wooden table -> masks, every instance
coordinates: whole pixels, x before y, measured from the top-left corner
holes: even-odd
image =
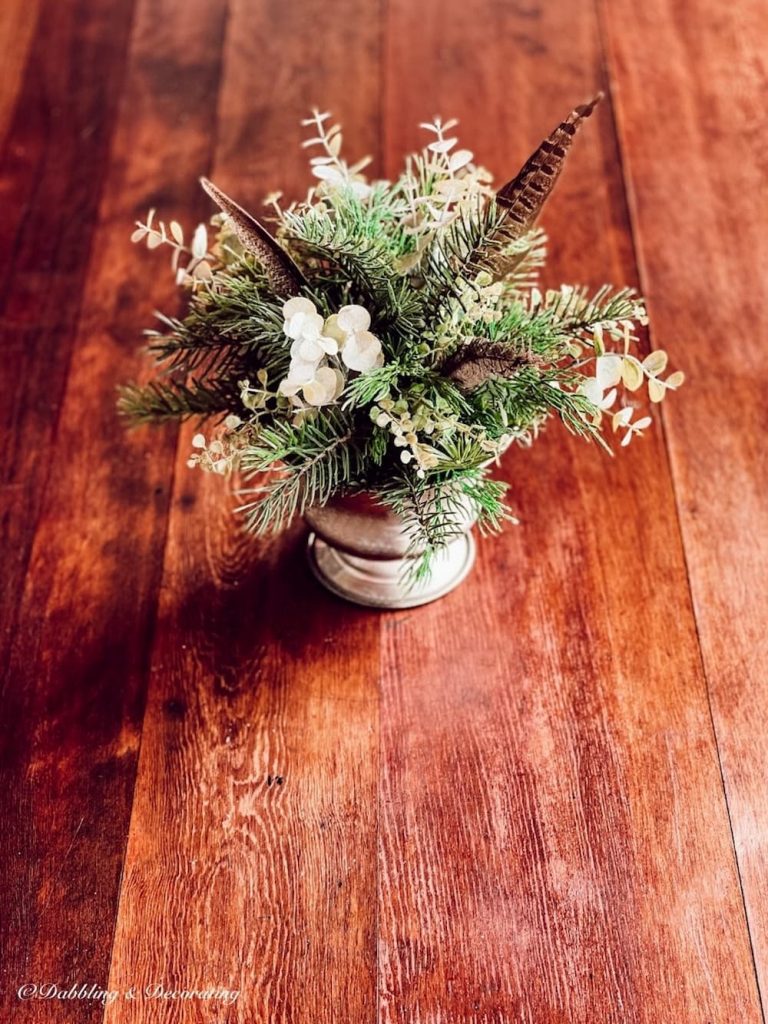
[[[612,0],[601,3],[523,0],[4,0],[0,13],[0,246],[2,309],[2,728],[0,811],[3,946],[0,958],[3,1022],[502,1024],[508,1022],[753,1024],[768,993],[768,679],[768,527],[765,140],[767,6],[754,0]],[[552,236],[550,279],[638,284],[649,298],[652,344],[665,347],[690,378],[645,438],[613,460],[551,428],[533,450],[510,453],[504,466],[523,525],[481,546],[474,575],[456,594],[421,610],[381,615],[347,606],[319,590],[304,567],[301,529],[258,545],[240,535],[221,482],[186,470],[192,429],[123,433],[114,411],[114,384],[145,371],[138,340],[154,309],[175,302],[166,266],[127,243],[133,221],[151,205],[192,225],[211,208],[195,182],[202,172],[254,207],[274,186],[298,196],[308,184],[298,120],[316,103],[340,116],[351,155],[372,152],[377,172],[390,175],[422,137],[416,123],[437,112],[461,118],[461,138],[499,178],[510,176],[546,131],[599,86],[610,95],[583,133],[544,220]],[[115,1001],[19,999],[22,984],[94,985],[121,993]],[[147,986],[240,989],[238,1001],[149,999]]]

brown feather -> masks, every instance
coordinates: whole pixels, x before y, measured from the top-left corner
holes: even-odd
[[[506,240],[513,240],[520,237],[530,230],[558,178],[574,136],[585,119],[589,117],[604,95],[600,92],[589,103],[576,107],[569,115],[541,144],[526,162],[520,172],[497,193],[496,203],[505,210],[503,229]]]
[[[292,296],[298,294],[305,283],[303,276],[293,260],[260,223],[224,193],[209,180],[203,177],[199,180],[204,190],[231,220],[237,235],[244,248],[260,261],[271,285],[278,294]]]

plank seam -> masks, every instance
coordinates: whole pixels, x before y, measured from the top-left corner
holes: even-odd
[[[375,971],[374,1014],[374,1024],[381,1024],[381,929],[380,925],[382,889],[381,815],[382,799],[382,758],[383,754],[382,737],[382,684],[386,636],[379,616],[379,677],[377,681],[378,706],[377,711],[377,755],[376,798],[376,903],[374,915]],[[387,64],[387,54],[389,5],[387,0],[379,0],[379,30],[379,167],[382,178],[387,176],[387,115],[388,111],[387,92],[388,85]]]

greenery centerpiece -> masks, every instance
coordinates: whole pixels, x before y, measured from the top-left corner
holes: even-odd
[[[198,225],[188,245],[180,224],[156,222],[152,214],[136,227],[132,240],[170,248],[177,282],[188,294],[187,312],[179,318],[159,315],[160,329],[146,333],[161,373],[152,383],[123,387],[119,409],[135,421],[162,421],[195,417],[209,422],[208,430],[195,435],[189,465],[222,474],[237,469],[244,477],[242,512],[247,527],[256,533],[283,528],[294,516],[342,495],[364,492],[399,516],[410,542],[408,565],[414,581],[428,578],[436,556],[464,527],[467,506],[482,528],[497,531],[512,515],[504,500],[506,486],[492,477],[489,467],[510,444],[531,445],[548,419],[556,416],[570,432],[609,447],[602,433],[608,425],[625,446],[651,424],[650,416],[637,416],[630,397],[645,386],[652,403],[683,383],[680,371],[664,377],[668,356],[658,350],[641,359],[636,329],[647,322],[643,301],[630,289],[605,286],[592,293],[576,285],[541,291],[536,277],[545,259],[545,234],[534,223],[557,178],[577,130],[600,97],[574,110],[536,150],[515,178],[499,189],[452,134],[456,121],[423,124],[429,140],[394,182],[365,179],[366,159],[350,164],[342,156],[342,132],[327,114],[317,112],[306,122],[314,183],[304,201],[283,206],[277,193],[268,198],[275,226],[273,235],[205,178],[201,183],[220,209],[209,225]]]

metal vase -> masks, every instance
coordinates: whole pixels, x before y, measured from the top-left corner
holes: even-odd
[[[459,585],[469,573],[475,560],[475,543],[470,531],[476,517],[468,501],[460,526],[461,532],[443,549],[435,560],[433,572],[428,580],[409,585],[407,578],[408,560],[416,556],[408,553],[409,539],[399,518],[364,492],[331,500],[327,505],[308,509],[304,517],[313,532],[309,535],[307,551],[310,567],[319,581],[334,594],[359,605],[385,609],[401,609],[425,604],[445,595]]]

